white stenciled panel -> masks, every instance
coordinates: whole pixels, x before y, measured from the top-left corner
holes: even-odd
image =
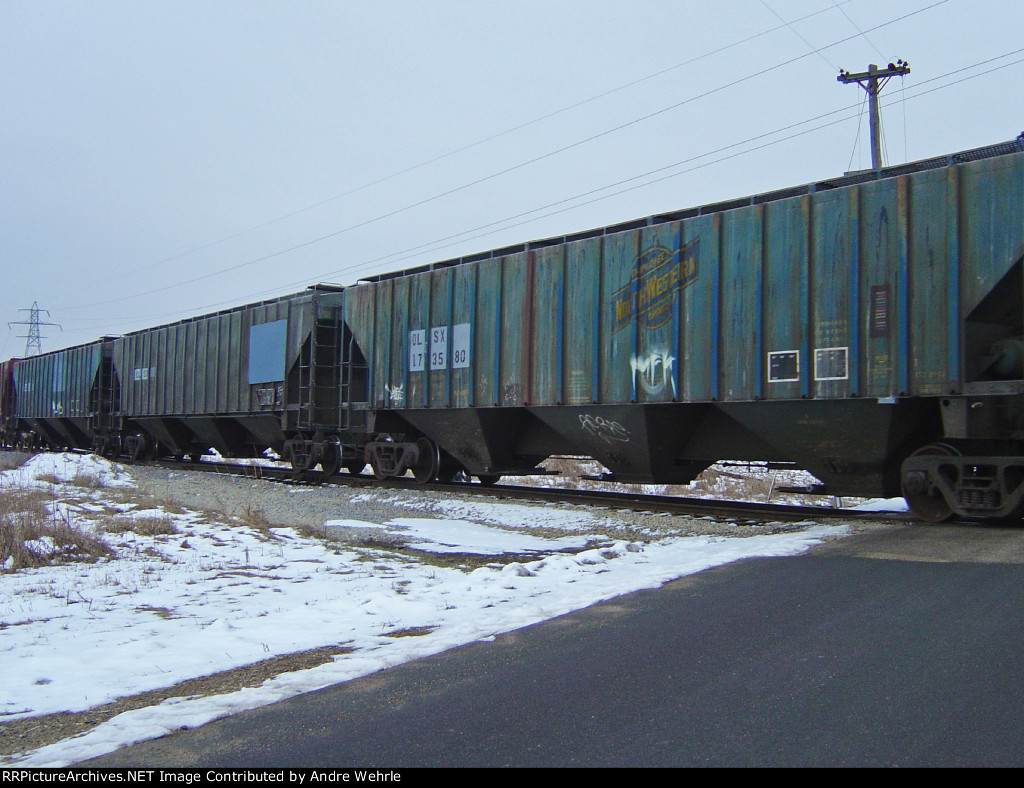
[[[471,355],[471,325],[468,323],[454,325],[452,332],[452,366],[455,369],[466,368],[470,367]]]
[[[430,335],[430,370],[442,370],[447,368],[448,364],[448,328],[445,326],[431,328]]]
[[[409,372],[415,372],[424,371],[427,352],[426,347],[426,330],[415,330],[409,332]]]

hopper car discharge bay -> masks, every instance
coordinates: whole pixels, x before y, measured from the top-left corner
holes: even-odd
[[[29,449],[69,447],[129,458],[196,457],[211,448],[228,457],[256,457],[271,449],[302,472],[361,472],[366,465],[381,479],[411,472],[419,483],[468,473],[489,484],[503,475],[530,473],[548,456],[569,454],[595,457],[621,482],[686,483],[718,459],[783,462],[807,469],[835,496],[904,496],[922,520],[1021,518],[1024,496],[1024,135],[1006,143],[501,249],[362,280],[350,286],[315,285],[300,293],[0,364],[0,428],[4,444]]]

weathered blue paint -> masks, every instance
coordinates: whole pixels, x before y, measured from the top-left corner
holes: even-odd
[[[720,286],[722,261],[721,256],[721,234],[722,218],[720,214],[716,214],[712,217],[711,276],[710,349],[710,380],[711,388],[710,397],[712,401],[720,399],[721,316],[720,311],[721,288]]]
[[[799,291],[800,295],[800,334],[801,338],[799,364],[799,377],[800,397],[805,398],[811,397],[811,376],[809,372],[811,364],[811,338],[813,334],[811,315],[810,277],[812,239],[812,223],[811,219],[812,203],[812,194],[802,199],[802,210],[804,218],[804,241],[800,255]]]
[[[593,315],[592,373],[592,403],[600,402],[600,369],[601,313],[602,271],[600,261],[603,257],[603,238],[596,241],[597,253],[597,264],[593,280],[594,284]]]
[[[765,199],[755,198],[535,244],[389,279],[410,281],[392,302],[377,300],[376,308],[408,312],[404,331],[401,316],[389,318],[391,344],[405,344],[409,331],[447,325],[450,354],[456,325],[471,324],[472,363],[466,372],[447,368],[444,375],[407,371],[407,408],[657,403],[912,396],[962,390],[964,375],[964,319],[1008,272],[1024,248],[1024,156],[1018,153],[977,160],[951,159],[886,177],[886,171],[816,184]],[[793,379],[772,377],[791,367]],[[692,266],[682,263],[692,243]],[[417,281],[422,278],[439,283],[432,288]]]
[[[562,404],[566,398],[564,385],[565,343],[565,264],[564,259],[559,269],[557,288],[557,311],[556,326],[557,334],[555,343],[556,351],[556,380],[557,404]]]
[[[849,195],[850,227],[849,286],[850,301],[849,308],[849,396],[860,396],[861,374],[861,307],[860,236],[861,232],[860,219],[860,194],[858,190],[851,190]]]
[[[960,278],[960,210],[946,211],[947,221],[947,310],[946,317],[947,323],[948,383],[947,392],[952,393],[960,393],[963,371],[959,341],[961,297]],[[948,193],[947,197],[948,205],[961,206],[960,172],[959,168],[953,167],[947,170]]]

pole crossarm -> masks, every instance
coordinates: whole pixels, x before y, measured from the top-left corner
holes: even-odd
[[[865,81],[883,79],[887,82],[890,77],[910,74],[909,64],[902,60],[898,60],[896,64],[890,63],[885,69],[880,69],[874,64],[869,64],[869,70],[865,72],[853,73],[841,69],[837,81],[847,84],[856,82],[868,89],[864,84]]]

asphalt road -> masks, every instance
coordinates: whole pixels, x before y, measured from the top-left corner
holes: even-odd
[[[789,558],[748,560],[685,578],[657,590],[633,594],[483,643],[478,643],[115,753],[89,763],[107,766],[875,766],[1024,766],[1024,529],[959,526],[888,526]]]

